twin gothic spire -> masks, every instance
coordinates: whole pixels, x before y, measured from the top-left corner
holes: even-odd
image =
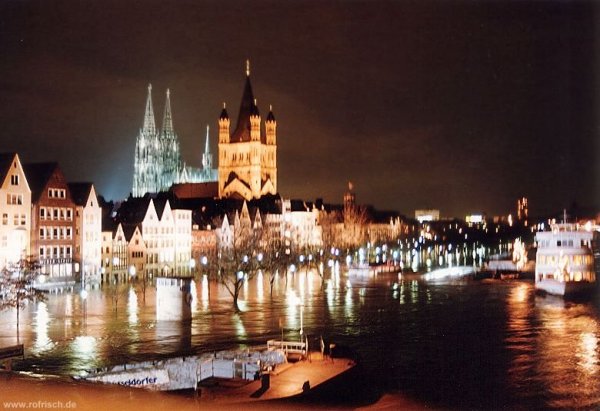
[[[156,125],[153,108],[152,99],[152,85],[148,84],[148,92],[144,120],[143,131],[150,135],[156,134]],[[166,99],[161,132],[161,136],[173,136],[174,132],[170,99],[170,90],[167,88],[166,95]]]

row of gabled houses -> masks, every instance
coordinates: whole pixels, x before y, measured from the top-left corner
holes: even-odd
[[[38,279],[39,283],[52,282],[58,284],[68,284],[76,279],[95,278],[100,274],[100,256],[102,210],[100,206],[92,183],[68,183],[56,162],[23,164],[17,152],[0,154],[0,213],[2,217],[0,228],[0,267],[5,268],[22,259],[31,258],[39,263],[41,275]]]
[[[57,163],[22,164],[17,153],[0,154],[0,213],[2,217],[0,228],[0,266],[5,267],[23,258],[31,258],[40,263],[39,284],[49,287],[79,283],[84,286],[99,284],[103,281],[120,282],[138,278],[149,279],[158,276],[184,276],[193,275],[215,260],[220,250],[233,247],[234,241],[246,232],[259,230],[264,234],[258,247],[265,247],[267,242],[276,243],[289,254],[314,252],[330,245],[324,233],[324,221],[334,221],[333,230],[338,237],[347,236],[348,228],[343,214],[348,207],[325,205],[322,201],[310,202],[283,199],[280,195],[268,195],[248,201],[229,197],[220,199],[188,197],[176,190],[135,198],[131,197],[116,207],[97,196],[93,183],[68,183]],[[371,209],[369,223],[362,228],[368,241],[383,241],[397,238],[402,228],[401,218],[395,213],[378,213]]]

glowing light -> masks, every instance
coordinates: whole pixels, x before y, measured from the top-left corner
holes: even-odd
[[[138,321],[138,299],[133,287],[129,289],[127,310],[128,312],[128,320],[130,325],[136,324]]]

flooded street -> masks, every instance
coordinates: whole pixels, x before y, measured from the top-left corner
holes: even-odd
[[[157,320],[155,288],[129,285],[90,291],[84,300],[79,293],[49,295],[47,301],[29,305],[21,314],[19,341],[25,345],[26,359],[15,363],[14,368],[47,374],[74,375],[95,367],[178,355],[265,344],[268,338],[292,340],[300,338],[300,330],[308,336],[323,337],[356,354],[363,368],[363,378],[356,384],[382,394],[402,394],[419,403],[449,408],[492,408],[509,407],[513,409],[593,407],[600,405],[600,313],[598,297],[584,303],[569,303],[557,298],[535,296],[532,281],[473,280],[470,276],[451,276],[446,272],[364,275],[336,271],[326,272],[323,280],[316,271],[276,276],[271,297],[268,274],[259,275],[245,283],[239,304],[244,312],[237,314],[232,310],[232,299],[223,287],[199,278],[194,284],[191,321]],[[14,311],[0,312],[0,346],[17,344],[16,316]]]

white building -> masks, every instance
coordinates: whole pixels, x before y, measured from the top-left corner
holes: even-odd
[[[75,271],[80,272],[82,285],[86,286],[89,285],[97,284],[101,281],[102,221],[102,210],[98,203],[95,189],[92,183],[70,183],[68,184],[72,199],[76,205],[75,212],[75,247],[74,251]]]
[[[31,205],[31,191],[24,173],[18,154],[14,153],[0,154],[0,212],[2,219],[0,226],[0,269],[30,255]]]

